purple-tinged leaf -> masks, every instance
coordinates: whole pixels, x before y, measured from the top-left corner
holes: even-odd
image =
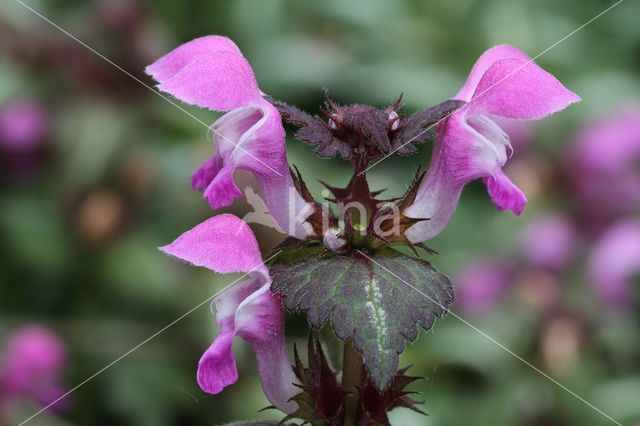
[[[373,142],[378,149],[384,154],[391,153],[391,143],[388,134],[388,127],[389,117],[384,111],[376,109],[372,107],[358,107],[356,108],[346,108],[344,116],[344,125],[356,132],[360,132],[366,138]]]
[[[389,386],[397,370],[400,354],[404,349],[404,339],[412,341],[418,336],[418,325],[427,330],[433,326],[436,318],[445,315],[454,299],[453,288],[448,278],[434,269],[428,262],[398,253],[392,256],[382,256],[368,257],[355,253],[350,255],[326,257],[316,255],[285,265],[276,265],[270,269],[273,276],[272,291],[282,294],[285,307],[289,310],[301,310],[305,312],[311,325],[318,329],[330,318],[332,327],[336,335],[345,342],[352,337],[354,345],[363,355],[364,363],[375,387],[382,391]]]
[[[397,150],[401,154],[411,146],[411,152],[416,149],[410,143],[422,143],[434,137],[435,131],[430,127],[464,105],[466,102],[458,100],[447,100],[428,109],[415,113],[405,120],[401,120],[399,127],[392,136],[391,141],[392,149]]]

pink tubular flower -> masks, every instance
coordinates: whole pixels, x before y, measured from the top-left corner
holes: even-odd
[[[509,283],[512,273],[511,268],[503,259],[482,259],[471,264],[460,273],[457,281],[457,289],[456,294],[458,302],[463,309],[472,312],[481,312],[486,311],[491,308],[504,293]]]
[[[631,300],[633,291],[631,282],[633,277],[640,274],[640,220],[624,220],[614,224],[606,230],[594,247],[590,255],[588,268],[589,276],[599,295],[607,304],[618,307],[628,305]],[[640,290],[635,288],[636,292]]]
[[[10,398],[30,397],[43,405],[50,404],[60,397],[64,392],[59,383],[61,373],[66,365],[67,358],[66,351],[61,341],[49,330],[36,326],[26,326],[16,331],[8,340],[0,369],[0,395]]]
[[[263,263],[256,239],[248,225],[234,215],[224,214],[210,219],[183,234],[171,244],[160,248],[163,252],[198,266],[203,266],[220,273],[246,272],[251,278],[226,290],[214,299],[216,310],[216,320],[221,332],[200,360],[197,375],[199,385],[205,392],[217,394],[225,387],[236,382],[238,375],[231,346],[235,336],[240,336],[250,344],[255,353],[264,392],[271,403],[283,412],[290,413],[297,409],[297,403],[288,400],[301,391],[293,383],[298,383],[289,361],[284,334],[284,312],[280,297],[270,292],[271,279],[268,270]]]
[[[230,111],[212,124],[213,141],[218,153],[202,165],[192,176],[192,185],[195,190],[204,191],[203,198],[207,199],[214,210],[231,204],[241,193],[233,181],[234,169],[250,170],[256,176],[260,194],[276,224],[284,231],[297,238],[305,238],[310,232],[303,221],[310,212],[306,202],[298,194],[291,178],[285,150],[285,133],[279,113],[264,97],[259,89],[252,69],[235,44],[227,38],[219,36],[206,36],[185,43],[147,67],[145,71],[159,82],[158,88],[187,103],[217,111]]]
[[[571,173],[574,194],[580,206],[580,211],[591,226],[598,230],[617,216],[629,214],[637,214],[640,203],[640,138],[640,106],[634,106],[596,121],[585,127],[575,138],[567,162],[572,167],[566,167]]]
[[[555,214],[551,213],[537,218],[526,227],[521,239],[521,248],[522,254],[526,261],[533,265],[552,270],[560,270],[567,266],[576,253],[577,247],[577,235],[572,223],[569,218],[560,214]]]
[[[514,185],[502,171],[511,151],[510,140],[494,120],[496,116],[508,119],[540,119],[579,100],[578,96],[568,90],[550,74],[540,68],[523,53],[511,46],[501,45],[487,50],[478,60],[472,69],[466,83],[455,98],[469,102],[436,126],[436,137],[432,159],[428,173],[417,194],[415,202],[404,213],[409,217],[430,219],[416,224],[405,233],[412,242],[420,242],[433,237],[442,231],[454,213],[463,187],[467,183],[478,178],[482,178],[493,201],[500,211],[510,209],[517,214],[521,213],[527,200],[519,188]]]

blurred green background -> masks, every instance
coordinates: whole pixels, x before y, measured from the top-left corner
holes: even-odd
[[[44,324],[59,334],[71,353],[65,384],[73,387],[238,277],[220,275],[171,260],[155,249],[214,214],[199,194],[190,190],[189,175],[214,152],[202,125],[13,0],[5,0],[0,7],[0,105],[25,96],[40,101],[50,115],[51,135],[28,173],[3,173],[0,189],[0,343],[13,328],[26,323]],[[535,56],[611,5],[611,1],[594,0],[322,1],[136,1],[23,0],[27,4],[143,82],[153,84],[142,68],[178,45],[201,35],[218,34],[232,38],[247,57],[264,92],[311,112],[318,112],[324,87],[338,103],[391,104],[403,92],[406,113],[414,113],[455,95],[478,55],[495,44],[507,43]],[[554,175],[573,133],[593,119],[640,98],[640,2],[628,0],[535,60],[584,100],[533,126],[528,156],[511,176],[531,201],[522,216],[497,212],[480,181],[467,186],[450,226],[429,244],[442,254],[431,259],[438,269],[452,276],[478,256],[490,253],[513,257],[522,227],[542,211],[569,209],[560,178],[547,183],[545,173]],[[213,425],[246,418],[278,418],[277,412],[257,412],[269,404],[260,389],[253,353],[245,342],[235,342],[240,381],[216,397],[202,393],[195,382],[196,362],[218,332],[206,304],[71,394],[69,411],[61,416],[44,413],[29,424],[128,425]],[[410,373],[427,377],[415,385],[428,418],[399,408],[391,420],[398,425],[603,425],[613,423],[453,316],[447,316],[407,347],[400,365],[414,364]],[[602,307],[589,287],[584,264],[585,244],[580,258],[561,279],[562,307],[584,322],[575,350],[560,362],[545,351],[545,323],[554,319],[559,307],[533,303],[516,291],[506,295],[494,309],[475,315],[452,309],[480,329],[625,425],[640,421],[640,321],[637,308],[616,311]],[[309,147],[291,138],[288,145],[289,162],[297,165],[316,194],[320,194],[319,177],[334,185],[345,184],[352,170],[346,161],[317,159]],[[369,172],[372,188],[389,187],[388,195],[401,195],[419,164],[428,164],[430,142],[412,157],[392,157]],[[265,254],[283,237],[275,231],[252,224]],[[291,340],[305,341],[304,319],[290,318]],[[205,123],[213,122],[219,115],[181,104]],[[27,401],[15,411],[18,423],[39,408]],[[225,210],[241,217],[251,209],[242,198]],[[250,174],[237,173],[240,188],[254,184]]]

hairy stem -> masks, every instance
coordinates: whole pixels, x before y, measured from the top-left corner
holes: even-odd
[[[342,389],[349,392],[345,397],[344,405],[345,407],[345,425],[352,426],[356,425],[356,417],[359,398],[359,392],[357,388],[360,384],[361,380],[362,366],[362,356],[354,346],[351,340],[344,343],[342,382]]]

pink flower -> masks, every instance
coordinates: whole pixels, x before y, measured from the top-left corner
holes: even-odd
[[[0,111],[0,147],[12,152],[19,152],[32,151],[40,147],[45,142],[50,132],[50,124],[47,112],[38,102],[30,99],[19,99],[11,102],[3,107]]]
[[[612,306],[625,306],[631,302],[633,292],[639,292],[640,288],[633,289],[632,284],[633,277],[640,274],[640,219],[619,221],[608,228],[593,248],[589,258],[588,270],[590,278],[599,296],[608,304]]]
[[[521,249],[524,259],[530,264],[540,267],[552,270],[561,270],[566,267],[575,255],[578,247],[578,239],[577,234],[570,219],[560,214],[555,214],[551,213],[537,218],[528,224],[521,237]]]
[[[457,281],[457,289],[456,294],[459,305],[464,309],[471,312],[483,312],[492,308],[498,300],[504,293],[510,281],[512,273],[511,267],[503,259],[491,258],[479,260],[473,263],[460,272]]]
[[[596,121],[584,128],[574,139],[573,146],[567,159],[567,168],[570,172],[573,184],[573,192],[579,204],[581,213],[591,226],[598,230],[615,218],[627,214],[637,214],[640,203],[640,169],[637,165],[640,161],[640,106],[635,106]]]
[[[436,139],[429,171],[417,194],[414,204],[404,212],[409,217],[430,219],[418,223],[409,229],[406,234],[412,242],[424,241],[440,233],[448,223],[456,208],[463,187],[467,183],[481,177],[499,211],[510,209],[517,214],[521,213],[527,201],[525,196],[502,171],[512,149],[508,136],[496,123],[495,118],[500,117],[508,119],[540,119],[579,100],[578,96],[566,89],[558,80],[535,64],[522,52],[510,46],[502,45],[491,48],[480,57],[472,69],[466,83],[455,98],[469,102],[436,126]]]
[[[227,38],[219,36],[207,36],[185,43],[147,67],[145,71],[159,82],[158,88],[187,103],[217,111],[230,111],[212,124],[213,142],[218,153],[202,165],[192,176],[192,185],[195,190],[204,191],[203,198],[207,199],[214,210],[231,204],[241,193],[233,181],[233,173],[236,168],[252,171],[258,181],[259,192],[276,224],[284,231],[297,238],[304,238],[310,232],[304,221],[310,212],[309,207],[296,190],[290,175],[285,149],[285,133],[279,113],[264,97],[259,89],[252,69],[235,44]]]
[[[246,272],[251,278],[226,290],[214,299],[216,310],[216,322],[220,327],[220,333],[200,360],[197,375],[199,385],[205,392],[217,394],[225,387],[236,382],[238,375],[232,350],[232,343],[235,336],[241,337],[249,343],[255,352],[264,393],[273,405],[284,412],[291,413],[297,409],[297,403],[288,400],[301,391],[293,383],[298,383],[289,361],[284,334],[284,312],[280,296],[270,292],[271,279],[268,269],[263,263],[257,242],[251,230],[247,224],[233,215],[223,214],[210,219],[183,234],[171,244],[160,248],[163,252],[198,266],[203,266],[220,273]]]
[[[30,397],[44,405],[48,405],[60,397],[64,392],[59,382],[67,361],[66,349],[56,335],[44,328],[36,326],[26,326],[14,332],[8,340],[0,369],[0,394],[9,398]]]

